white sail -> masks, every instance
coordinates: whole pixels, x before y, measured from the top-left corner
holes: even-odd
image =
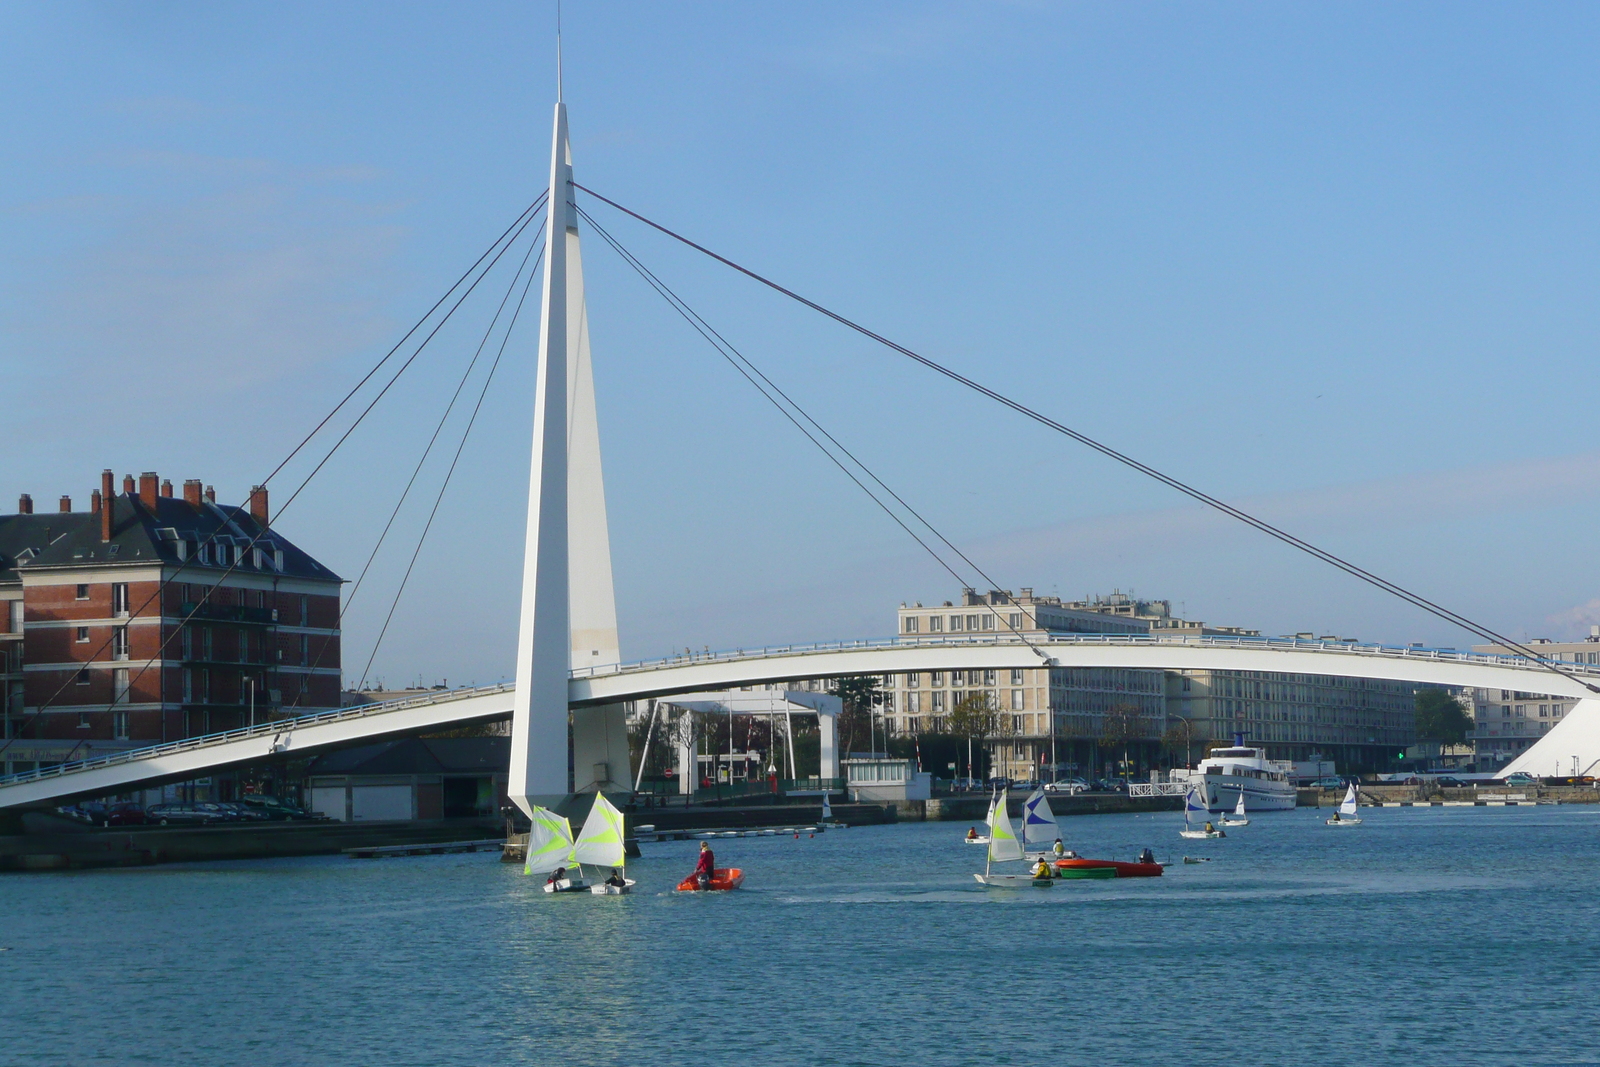
[[[1338,810],[1341,816],[1353,816],[1358,812],[1357,788],[1354,782],[1350,782],[1346,795]]]
[[[1245,799],[1245,792],[1241,787],[1234,813],[1236,816],[1242,818],[1246,816]]]
[[[1203,813],[1208,812],[1208,807],[1200,797],[1198,786],[1191,786],[1185,797],[1185,806],[1184,817],[1186,826],[1190,825],[1190,812],[1198,811]]]
[[[524,868],[524,874],[528,875],[548,873],[565,864],[573,844],[572,832],[567,818],[545,808],[534,805]]]
[[[1023,843],[1026,848],[1032,850],[1048,849],[1061,836],[1058,825],[1043,789],[1036,789],[1026,800],[1023,807]]]
[[[990,832],[990,839],[988,847],[988,859],[993,862],[1024,859],[1023,850],[1007,813],[1006,791],[1002,790],[996,800],[992,809],[989,822]]]
[[[824,821],[831,820],[833,817],[831,806],[827,793],[825,792],[822,798],[822,817]]]
[[[624,816],[601,794],[597,792],[594,804],[570,853],[570,862],[578,864],[619,867],[625,864],[623,836],[624,830]]]

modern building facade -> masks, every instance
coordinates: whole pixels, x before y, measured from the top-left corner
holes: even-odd
[[[1497,771],[1525,752],[1574,708],[1576,701],[1527,691],[1480,689],[1470,690],[1474,728],[1472,738],[1476,765],[1480,772]],[[1600,663],[1600,626],[1594,626],[1588,639],[1572,642],[1559,642],[1546,639],[1534,639],[1527,642],[1530,648],[1551,660],[1587,665]],[[1475,645],[1473,651],[1486,654],[1521,655],[1515,651],[1497,644]],[[1593,774],[1593,769],[1552,768],[1539,770],[1543,774]]]
[[[21,497],[17,514],[0,516],[0,679],[6,699],[0,719],[0,760],[6,772],[234,728],[284,713],[305,714],[340,706],[339,606],[341,579],[270,526],[267,490],[255,488],[245,506],[218,506],[213,489],[188,480],[180,497],[154,472],[124,477],[120,494],[107,470],[86,511],[73,511],[70,497],[62,496],[56,512],[35,513],[30,496]]]

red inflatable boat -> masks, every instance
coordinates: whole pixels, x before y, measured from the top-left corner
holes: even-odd
[[[1139,877],[1162,876],[1164,867],[1158,863],[1124,862],[1079,858],[1055,860],[1055,866],[1060,869],[1083,868],[1113,868],[1116,872],[1116,877]]]
[[[743,880],[743,873],[741,869],[735,868],[719,868],[714,870],[710,882],[709,889],[713,891],[722,890],[731,890],[739,888]],[[691,875],[678,885],[677,890],[683,892],[700,891],[697,876]]]

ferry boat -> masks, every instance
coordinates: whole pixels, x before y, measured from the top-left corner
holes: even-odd
[[[1265,750],[1244,745],[1239,737],[1233,746],[1214,750],[1189,775],[1189,782],[1194,787],[1208,812],[1235,811],[1242,793],[1249,811],[1287,810],[1296,807],[1297,797],[1296,790],[1288,775],[1288,764],[1265,759]]]

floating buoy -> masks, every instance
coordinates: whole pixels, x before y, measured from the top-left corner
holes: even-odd
[[[809,835],[809,837],[814,839],[815,835],[814,833],[813,833]]]

